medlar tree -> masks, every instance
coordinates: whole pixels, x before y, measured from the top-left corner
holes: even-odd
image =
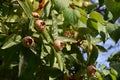
[[[101,80],[106,79],[106,75],[102,75],[100,71],[96,69],[95,64],[96,66],[96,60],[100,51],[108,51],[103,47],[97,43],[103,42],[104,43],[108,38],[112,38],[116,43],[120,37],[119,32],[120,25],[114,23],[120,15],[118,14],[120,10],[119,1],[111,0],[101,0],[97,3],[93,3],[92,1],[86,0],[5,0],[0,0],[0,79],[3,80],[77,80],[96,79]],[[113,71],[108,74],[107,78],[109,77],[113,80],[118,76]]]

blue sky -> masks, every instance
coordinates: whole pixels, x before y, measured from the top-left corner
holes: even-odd
[[[116,44],[112,41],[112,39],[108,39],[105,43],[100,43],[100,45],[104,46],[105,48],[109,50],[107,52],[100,52],[97,61],[98,62],[97,67],[99,67],[99,64],[104,64],[105,66],[109,67],[109,63],[107,62],[108,57],[110,57],[110,55],[114,54],[115,53],[117,52],[120,51],[120,39],[117,44]],[[111,48],[110,47],[111,47]],[[109,48],[110,48],[110,49]]]

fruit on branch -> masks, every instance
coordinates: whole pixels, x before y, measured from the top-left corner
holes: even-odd
[[[54,42],[54,46],[57,51],[59,51],[64,50],[62,49],[66,46],[65,45],[61,40],[56,39]]]
[[[35,42],[33,38],[31,36],[27,36],[22,39],[23,46],[28,47],[28,48],[34,46]]]
[[[35,12],[32,12],[32,16],[36,18],[40,17],[39,13]]]
[[[96,70],[95,66],[93,65],[91,65],[87,67],[87,72],[88,76],[93,77],[95,76]]]
[[[46,25],[44,21],[42,20],[36,20],[35,23],[35,27],[38,32],[40,32],[46,30]]]
[[[65,31],[64,34],[64,36],[70,38],[72,36],[70,31]]]
[[[72,38],[77,38],[78,34],[78,32],[77,31],[71,32],[69,31],[65,31],[64,34],[65,37]]]
[[[63,80],[70,80],[70,79],[69,75],[64,75],[63,78]]]
[[[76,39],[78,37],[78,33],[79,32],[75,31],[71,34],[74,36],[72,37]]]
[[[88,7],[90,4],[90,2],[88,1],[84,1],[83,4],[84,7]]]

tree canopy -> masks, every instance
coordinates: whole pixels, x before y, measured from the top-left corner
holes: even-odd
[[[99,52],[105,52],[108,50],[99,44],[101,42],[105,43],[106,40],[110,38],[116,43],[117,43],[120,37],[120,24],[116,22],[120,15],[120,0],[100,0],[96,3],[91,0],[0,0],[0,79],[3,80],[117,80],[118,76],[118,72],[111,65],[111,69],[106,69],[105,66],[101,66],[101,70],[96,69],[95,64],[96,66],[96,59],[98,58]],[[115,59],[115,62],[119,62],[119,59]],[[114,58],[112,59],[109,60],[114,60]]]

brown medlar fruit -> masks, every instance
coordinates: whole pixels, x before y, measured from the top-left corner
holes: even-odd
[[[28,47],[28,48],[33,46],[35,44],[34,40],[31,36],[27,36],[22,39],[23,46]]]
[[[54,46],[57,51],[59,51],[63,50],[64,47],[64,43],[60,40],[56,39],[54,42]]]
[[[95,76],[96,70],[95,66],[93,65],[91,65],[87,67],[87,72],[88,76],[93,77]]]
[[[46,30],[46,25],[44,21],[42,20],[36,20],[35,23],[35,27],[38,32],[40,32]]]
[[[39,13],[35,12],[32,12],[32,16],[36,18],[40,17]]]
[[[70,31],[65,31],[64,34],[64,36],[70,38],[72,36]]]
[[[78,33],[79,32],[75,31],[71,34],[74,36],[72,37],[76,39],[78,37]]]

